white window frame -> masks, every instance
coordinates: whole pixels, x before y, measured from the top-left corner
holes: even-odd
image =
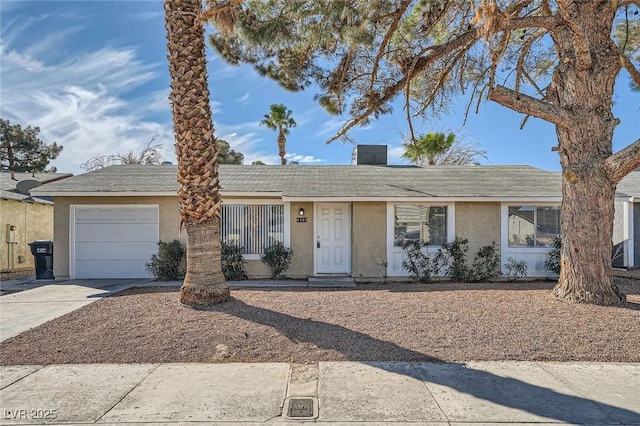
[[[284,206],[284,239],[283,243],[286,247],[290,247],[291,225],[291,206],[290,202],[285,202],[275,199],[239,199],[225,200],[223,199],[223,205],[280,205]],[[260,260],[260,254],[244,254],[245,260]],[[222,239],[222,232],[220,232],[220,236]]]
[[[541,269],[536,270],[531,267],[531,259],[538,262],[543,262],[551,251],[553,251],[553,247],[530,246],[522,247],[509,247],[509,207],[520,206],[549,207],[561,207],[561,203],[557,202],[540,202],[528,200],[522,200],[518,201],[501,202],[501,265],[505,264],[510,256],[517,260],[526,260],[528,265],[528,277],[544,277],[551,278],[557,276],[551,272]],[[505,273],[504,266],[501,273]]]
[[[537,240],[537,225],[538,227],[537,209],[540,207],[556,207],[560,212],[561,204],[539,203],[534,203],[528,202],[526,203],[502,203],[507,205],[506,212],[505,226],[506,230],[506,245],[502,246],[511,249],[526,249],[530,250],[534,248],[541,248],[547,251],[550,247],[539,246],[535,245],[531,246],[509,246],[509,207],[515,207],[532,206],[534,213],[534,240]],[[559,231],[557,235],[560,235],[560,228]],[[560,221],[559,224],[560,227]]]
[[[395,232],[395,207],[398,206],[445,206],[447,209],[446,217],[447,243],[453,242],[455,235],[455,202],[443,202],[436,200],[422,201],[424,200],[414,200],[416,201],[398,202],[387,202],[387,276],[409,276],[408,272],[403,270],[400,274],[393,269],[394,255],[404,253],[403,248],[394,246]],[[429,245],[424,250],[428,253],[436,253],[443,245]]]

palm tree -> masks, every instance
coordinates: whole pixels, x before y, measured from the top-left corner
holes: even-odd
[[[209,101],[204,44],[204,30],[199,20],[202,10],[201,0],[165,0],[165,24],[167,29],[169,69],[171,80],[171,92],[169,98],[171,102],[178,164],[179,199],[181,227],[186,230],[187,260],[187,271],[180,293],[180,303],[194,307],[205,307],[226,301],[230,296],[229,287],[222,272],[221,263],[221,248],[219,234],[220,212],[220,188],[218,176],[217,151]]]
[[[297,127],[296,121],[291,117],[292,111],[287,109],[284,104],[271,104],[269,114],[265,114],[263,120],[259,123],[265,126],[272,130],[278,130],[278,137],[277,141],[282,165],[286,165],[285,154],[286,156],[286,138],[285,136],[289,134],[289,128]]]
[[[403,144],[405,151],[402,157],[408,159],[415,164],[420,166],[441,164],[445,165],[456,165],[477,164],[479,157],[486,159],[486,151],[479,149],[475,143],[465,143],[458,141],[453,133],[446,135],[443,133],[427,133]]]

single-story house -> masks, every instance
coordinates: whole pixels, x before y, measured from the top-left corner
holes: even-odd
[[[552,276],[543,268],[554,238],[560,232],[561,174],[527,166],[433,166],[425,167],[360,164],[328,166],[308,166],[220,165],[219,170],[223,199],[221,238],[244,247],[247,273],[252,278],[267,277],[270,271],[259,260],[264,246],[279,240],[294,251],[293,261],[286,275],[293,278],[329,275],[346,275],[362,281],[401,278],[409,275],[401,266],[405,255],[399,243],[407,239],[428,240],[432,251],[459,236],[468,239],[471,259],[480,247],[496,241],[503,265],[510,257],[528,262],[528,277]],[[179,230],[176,165],[155,166],[113,166],[36,188],[36,194],[55,197],[54,231],[54,272],[57,279],[147,277],[144,264],[157,249],[157,242],[184,239]],[[633,253],[634,240],[629,237],[628,230],[622,230],[626,254]],[[620,192],[617,201],[627,205],[632,198]],[[633,266],[634,259],[625,257],[626,266]]]
[[[72,174],[64,173],[13,173],[4,170],[0,175],[0,270],[4,272],[29,269],[35,269],[34,260],[28,244],[36,240],[49,240],[53,238],[53,217],[54,213],[53,202],[49,199],[36,198],[29,195],[29,190],[45,183],[53,182],[72,176]]]

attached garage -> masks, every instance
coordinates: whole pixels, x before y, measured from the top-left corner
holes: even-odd
[[[157,244],[159,240],[159,205],[71,205],[70,248],[70,279],[113,278],[146,278],[150,277],[144,265],[157,250]]]

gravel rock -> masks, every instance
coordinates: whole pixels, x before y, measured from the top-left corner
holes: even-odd
[[[473,360],[601,361],[640,362],[640,280],[617,279],[618,286],[629,297],[626,306],[607,307],[560,302],[551,295],[552,282],[531,282],[480,284],[420,284],[364,285],[352,290],[326,290],[306,288],[292,288],[232,291],[232,301],[208,310],[195,310],[178,304],[178,288],[136,288],[101,300],[6,341],[0,344],[0,364],[213,362],[286,362],[304,364],[326,361],[364,360],[373,361],[434,361],[461,362]]]

